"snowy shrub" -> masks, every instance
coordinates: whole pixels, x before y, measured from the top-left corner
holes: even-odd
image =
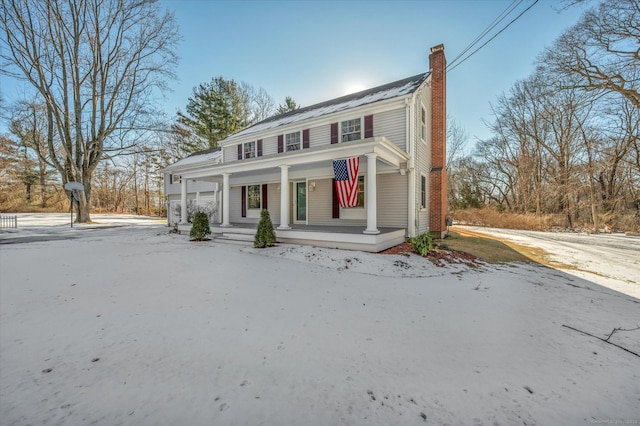
[[[179,203],[172,203],[170,204],[171,214],[171,219],[175,222],[180,222],[181,212],[181,207]]]
[[[207,236],[211,234],[209,223],[209,219],[206,213],[202,212],[195,212],[193,216],[193,222],[192,227],[190,232],[190,236],[192,241],[201,241],[206,240]]]
[[[207,203],[203,205],[197,206],[196,211],[204,212],[207,216],[209,220],[209,223],[213,223],[216,221],[217,217],[217,203],[213,201]]]
[[[259,248],[271,247],[275,245],[276,239],[275,232],[271,221],[269,212],[267,209],[263,209],[261,213],[261,218],[257,230],[254,241],[254,247]]]
[[[422,256],[426,256],[433,248],[433,239],[431,235],[427,232],[423,233],[423,234],[411,239],[410,241],[412,245],[414,251]]]
[[[210,223],[214,223],[217,219],[217,203],[213,201],[198,205],[195,200],[189,199],[187,201],[187,223],[193,223],[193,219],[196,212],[202,212],[206,214]],[[178,203],[173,205],[171,209],[172,213],[172,217],[174,221],[180,221],[181,215],[182,206]]]

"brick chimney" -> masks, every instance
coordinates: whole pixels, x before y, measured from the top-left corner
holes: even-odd
[[[431,74],[431,163],[430,180],[429,228],[430,233],[437,238],[446,236],[446,218],[448,210],[447,187],[446,158],[446,62],[444,51],[444,45],[440,44],[431,48],[431,53],[429,57],[429,63]]]

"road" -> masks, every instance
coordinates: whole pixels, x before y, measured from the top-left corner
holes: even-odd
[[[640,299],[640,237],[628,236],[621,234],[598,234],[576,233],[545,232],[490,228],[470,226],[458,226],[457,228],[486,235],[520,245],[542,249],[545,253],[544,257],[549,265],[588,280],[624,293]]]

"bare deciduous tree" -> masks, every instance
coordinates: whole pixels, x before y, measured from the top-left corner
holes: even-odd
[[[46,135],[50,161],[61,175],[63,183],[70,181],[82,182],[85,190],[78,205],[78,222],[90,222],[91,179],[94,171],[107,152],[113,154],[136,142],[127,136],[132,132],[148,126],[153,111],[151,99],[156,89],[165,89],[167,79],[173,77],[173,70],[178,61],[175,52],[178,35],[174,17],[170,12],[162,12],[155,0],[128,1],[124,0],[52,0],[48,1],[12,0],[0,0],[0,57],[8,66],[2,65],[3,73],[25,80],[33,86],[39,99],[45,106],[48,125]]]
[[[579,22],[565,32],[550,49],[545,52],[541,60],[551,71],[560,75],[579,75],[582,79],[576,86],[590,91],[597,90],[613,91],[627,98],[636,108],[640,108],[640,0],[605,0],[596,7],[590,9],[584,13]]]

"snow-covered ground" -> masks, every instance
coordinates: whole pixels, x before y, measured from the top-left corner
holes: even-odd
[[[169,234],[167,226],[135,226],[122,222],[120,227],[89,228],[75,227],[71,239],[45,240],[56,233],[31,230],[36,238],[17,242],[21,232],[0,232],[0,287],[0,425],[46,424],[151,425],[271,425],[564,424],[640,423],[640,356],[563,326],[569,326],[605,338],[618,327],[609,341],[640,354],[640,300],[566,273],[541,266],[515,264],[469,268],[458,265],[438,267],[417,256],[385,255],[284,245],[263,250],[215,242],[192,243],[185,235]]]

